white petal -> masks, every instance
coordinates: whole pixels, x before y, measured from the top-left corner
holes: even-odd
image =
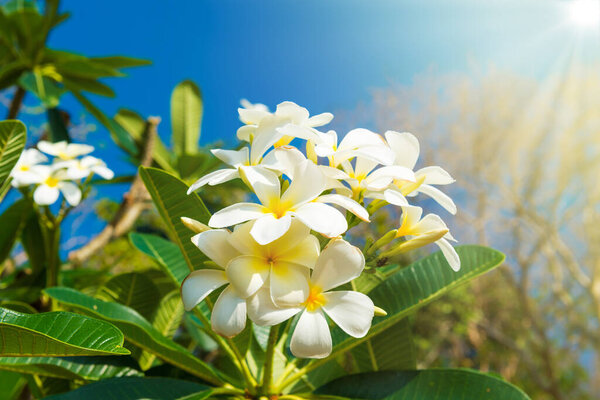
[[[289,121],[288,119],[275,116],[267,116],[261,120],[256,130],[252,143],[250,153],[250,165],[258,165],[261,159],[268,149],[282,137],[282,134],[277,131],[277,129],[285,124]]]
[[[251,186],[261,203],[267,207],[274,202],[277,202],[280,198],[280,183],[276,174],[262,167],[256,166],[243,166],[239,168],[240,176]]]
[[[445,239],[441,239],[435,242],[442,251],[443,254],[450,266],[454,271],[459,271],[461,266],[461,262],[459,257],[453,246]]]
[[[291,224],[292,219],[290,215],[285,215],[277,219],[273,214],[266,214],[256,220],[250,232],[253,238],[261,245],[265,245],[270,243],[279,238],[288,231]]]
[[[199,179],[188,188],[187,195],[197,190],[203,186],[207,184],[211,185],[215,185],[229,181],[239,177],[238,170],[236,169],[221,169],[212,172],[206,175]]]
[[[71,143],[69,144],[68,144],[66,149],[66,153],[72,157],[77,157],[86,154],[91,153],[94,149],[94,147],[90,145],[84,144],[75,143]]]
[[[333,207],[322,203],[310,202],[302,206],[295,211],[294,215],[310,228],[318,232],[327,237],[337,237],[346,231],[348,227],[347,222],[342,213]]]
[[[277,105],[275,113],[278,116],[290,118],[294,123],[299,123],[308,119],[309,117],[309,113],[307,109],[296,104],[290,101],[286,101]]]
[[[182,300],[185,310],[190,311],[213,291],[219,287],[227,283],[227,279],[224,271],[211,269],[204,269],[202,270],[196,270],[189,274],[183,282],[181,288],[181,294]]]
[[[209,221],[209,226],[215,228],[221,228],[239,224],[239,223],[258,218],[269,212],[265,207],[254,203],[237,203],[223,209],[212,215]]]
[[[199,233],[191,238],[192,243],[198,247],[200,251],[222,268],[226,268],[230,260],[240,255],[240,253],[229,243],[230,232],[223,229],[215,229]]]
[[[384,165],[389,165],[393,163],[394,159],[394,154],[385,142],[381,136],[366,129],[359,128],[351,131],[341,141],[335,156],[336,163],[338,164],[343,161],[356,156],[360,156]]]
[[[239,150],[231,150],[215,149],[211,150],[212,154],[223,162],[236,168],[240,166],[245,165],[249,162],[249,151],[248,147],[244,147]]]
[[[294,124],[295,123],[288,123],[276,129],[281,135],[290,136],[293,138],[299,138],[305,140],[319,141],[319,137],[313,129],[306,126]]]
[[[320,288],[323,292],[348,282],[360,276],[365,266],[365,260],[361,250],[342,239],[338,239],[329,244],[322,252],[315,266],[311,279],[312,283]]]
[[[252,295],[264,285],[267,280],[270,270],[270,264],[263,258],[247,255],[242,255],[231,260],[226,270],[226,273],[229,281],[240,297],[246,298]]]
[[[46,141],[40,141],[37,145],[38,149],[43,152],[50,155],[55,156],[61,151],[65,151],[63,150],[66,149],[66,142],[64,141],[54,143]]]
[[[430,185],[445,185],[453,183],[455,181],[450,174],[439,166],[431,166],[420,169],[414,173],[418,177],[425,176],[424,183]]]
[[[371,325],[372,319],[374,315],[374,305],[371,299],[363,293],[352,291],[336,291],[322,294],[325,298],[326,302],[323,309],[328,316],[345,332],[351,336],[358,338],[364,337],[367,333]]]
[[[282,172],[286,175],[293,180],[294,176],[294,171],[297,165],[301,163],[306,160],[306,158],[303,153],[296,148],[292,146],[286,145],[288,146],[282,146],[274,150],[274,154],[282,168]]]
[[[327,132],[316,132],[319,139],[315,141],[315,153],[320,157],[328,157],[335,153],[335,149],[337,146],[337,135],[335,131],[331,130]]]
[[[385,134],[386,139],[390,147],[395,154],[394,164],[404,166],[413,170],[419,156],[420,149],[418,140],[415,136],[407,132],[402,132],[402,133],[391,131],[387,131]]]
[[[294,172],[294,177],[288,189],[286,190],[281,198],[281,201],[286,204],[299,205],[312,200],[322,193],[326,185],[326,181],[325,177],[318,167],[309,160],[305,160],[298,165]]]
[[[59,188],[68,203],[72,206],[78,205],[81,200],[82,195],[81,191],[78,186],[71,182],[59,182]]]
[[[433,231],[446,230],[448,229],[442,218],[435,214],[428,214],[422,219],[417,223],[413,230],[416,234],[429,232]]]
[[[367,176],[378,164],[377,162],[367,158],[361,157],[357,157],[355,166],[354,171],[355,176]]]
[[[303,311],[293,332],[290,344],[290,349],[293,355],[300,358],[325,358],[331,353],[332,347],[332,342],[328,324],[326,319],[322,311],[319,309],[314,312]]]
[[[455,204],[450,197],[438,189],[434,187],[429,185],[423,184],[417,190],[417,192],[425,194],[429,196],[449,212],[454,215],[458,211]]]
[[[410,169],[402,166],[385,166],[378,169],[369,175],[366,180],[367,182],[367,188],[374,190],[378,190],[375,186],[375,182],[380,179],[386,178],[390,179],[388,184],[383,186],[379,185],[379,189],[383,189],[389,185],[393,179],[397,179],[405,181],[414,182],[416,181],[416,177],[414,172]]]
[[[309,234],[310,229],[295,218],[293,221],[292,227],[282,239],[286,239],[286,243],[279,244],[279,240],[272,243],[272,246],[277,255],[278,260],[290,262],[308,267],[309,268],[313,268],[320,253],[320,244],[318,240],[315,236]],[[306,228],[305,235],[297,234],[289,235],[293,232],[294,222]],[[289,243],[292,246],[284,246]]]
[[[245,108],[238,108],[239,117],[242,122],[246,124],[257,124],[266,116],[271,115],[267,110],[259,108],[253,108],[249,109]]]
[[[348,210],[358,217],[364,221],[369,222],[369,215],[366,209],[362,207],[359,203],[348,197],[337,194],[329,194],[320,196],[315,200],[318,202],[334,204],[338,205]]]
[[[58,199],[59,195],[59,191],[57,187],[50,187],[46,185],[40,185],[35,189],[34,194],[34,200],[36,204],[41,205],[50,205],[54,203]]]
[[[406,206],[409,204],[406,198],[405,197],[400,191],[393,189],[389,188],[391,189],[386,189],[384,192],[384,199],[389,203],[398,206]]]
[[[326,112],[327,113],[323,113],[315,115],[309,118],[307,122],[307,125],[311,127],[316,127],[325,125],[329,123],[334,118],[333,114]]]
[[[17,165],[21,165],[23,164],[31,166],[39,163],[48,161],[48,158],[38,150],[34,148],[31,148],[24,151],[21,155],[18,161]]]
[[[411,230],[420,222],[423,210],[421,207],[415,206],[407,205],[402,207],[401,228],[405,228]]]
[[[309,292],[309,287],[308,282],[310,269],[304,266],[291,263],[278,261],[279,262],[273,263],[271,270],[269,283],[272,299],[277,306],[297,306],[304,302],[308,296]]]
[[[232,337],[238,334],[245,328],[246,322],[246,301],[236,295],[229,285],[219,296],[212,311],[211,320],[212,329],[219,334],[226,337]]]
[[[245,141],[250,143],[255,135],[257,127],[256,125],[245,125],[237,129],[236,135],[239,140]]]
[[[258,291],[252,296],[247,299],[247,309],[249,318],[258,325],[263,326],[273,326],[285,321],[302,311],[302,307],[277,307],[272,300],[269,288],[263,288]]]

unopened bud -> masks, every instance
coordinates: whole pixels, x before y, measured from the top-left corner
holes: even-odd
[[[379,307],[375,306],[374,307],[374,315],[377,316],[387,316],[387,312],[383,309]]]
[[[448,229],[442,229],[424,233],[409,240],[401,243],[381,255],[381,257],[388,257],[403,253],[425,246],[429,244],[437,241],[441,238],[448,233]]]
[[[185,217],[181,217],[180,219],[183,224],[190,230],[195,233],[199,233],[210,230],[211,228],[204,224],[198,221],[191,218]]]
[[[367,251],[367,254],[371,254],[373,253],[378,249],[388,244],[397,237],[397,233],[398,231],[399,230],[396,229],[389,231],[376,241],[369,248]]]

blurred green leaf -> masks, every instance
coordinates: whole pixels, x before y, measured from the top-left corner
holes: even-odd
[[[108,67],[116,69],[143,66],[150,65],[153,63],[149,60],[147,60],[129,57],[123,56],[108,56],[104,57],[90,57],[90,60],[96,64],[99,64]]]
[[[117,275],[113,277],[101,287],[96,295],[100,299],[106,301],[113,301],[124,305],[133,309],[142,315],[145,319],[151,319],[160,300],[160,294],[158,289],[151,279],[145,276],[143,272],[132,272]]]
[[[65,312],[52,312],[37,314],[25,314],[0,307],[0,335],[2,339],[0,349],[0,356],[59,356],[92,355],[110,355],[129,354],[128,350],[123,347],[123,334],[114,326],[110,323],[76,314]]]
[[[51,142],[57,142],[64,141],[71,142],[71,141],[63,115],[63,111],[62,111],[57,108],[47,108],[47,115],[50,137]]]
[[[26,72],[18,80],[19,85],[24,89],[31,92],[39,98],[47,109],[57,107],[60,101],[60,97],[64,94],[65,90],[56,84],[55,81],[48,77],[44,76],[40,73],[36,72]]]
[[[25,225],[22,230],[21,235],[21,242],[28,258],[30,266],[34,273],[43,271],[45,269],[46,257],[44,246],[40,246],[44,239],[43,238],[38,216],[35,212],[31,212],[28,216]]]
[[[84,59],[73,59],[65,61],[60,61],[55,63],[57,71],[61,76],[72,78],[85,78],[94,80],[106,77],[121,77],[125,75],[116,69],[102,64],[94,62],[86,58]]]
[[[92,93],[98,95],[106,97],[115,97],[115,92],[108,86],[96,80],[88,78],[74,77],[69,78],[65,76],[62,82],[66,88],[70,91],[79,92],[84,91]]]
[[[0,400],[13,400],[17,399],[27,382],[19,373],[8,371],[0,371],[0,388],[3,388],[0,392]]]
[[[0,229],[0,263],[2,263],[9,255],[26,222],[31,210],[31,202],[27,199],[20,199],[14,203],[0,215],[0,225],[3,229]]]
[[[173,91],[171,99],[171,116],[173,149],[177,155],[186,154],[195,154],[198,150],[198,143],[200,136],[200,129],[203,111],[202,96],[200,90],[194,82],[187,80],[178,84]]]

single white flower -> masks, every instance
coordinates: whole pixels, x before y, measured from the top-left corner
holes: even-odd
[[[229,262],[240,254],[230,243],[229,238],[231,234],[228,230],[208,230],[192,237],[192,242],[210,259],[216,264],[219,269],[202,269],[191,272],[182,283],[181,291],[182,301],[186,310],[190,311],[210,294],[221,286],[228,285],[219,296],[214,305],[211,316],[211,326],[214,331],[226,337],[233,337],[242,331],[246,324],[246,301],[238,295],[233,287],[229,283],[225,270]]]
[[[412,182],[400,179],[395,179],[393,185],[384,192],[386,199],[389,203],[401,202],[400,198],[406,196],[412,197],[420,193],[426,194],[436,201],[444,208],[452,214],[456,213],[457,209],[455,204],[450,197],[432,185],[447,185],[455,182],[451,175],[439,166],[429,166],[415,171],[416,182]],[[401,133],[392,131],[384,133],[388,143],[395,154],[394,164],[414,170],[420,151],[419,142],[415,136],[406,132]]]
[[[419,246],[423,246],[433,242],[439,247],[450,266],[455,271],[460,270],[461,262],[459,257],[456,251],[449,241],[456,241],[450,233],[448,228],[442,219],[437,214],[428,214],[421,218],[423,211],[421,207],[413,206],[403,206],[401,219],[399,228],[396,235],[398,237],[407,236],[412,239],[408,240],[419,240]],[[440,234],[444,235],[439,239]]]
[[[83,155],[90,153],[94,150],[94,147],[89,145],[84,144],[72,143],[67,143],[66,141],[62,141],[54,143],[46,141],[40,141],[37,146],[39,150],[47,154],[57,157],[62,160],[70,160]]]
[[[114,172],[106,166],[106,163],[100,159],[92,156],[86,156],[81,159],[76,159],[65,161],[61,161],[55,164],[57,167],[66,168],[66,175],[69,179],[76,180],[85,178],[91,174],[94,173],[105,179],[112,179],[114,176]]]
[[[242,107],[238,109],[239,117],[241,121],[245,124],[250,125],[256,125],[266,116],[271,114],[268,107],[266,105],[259,103],[251,103],[246,99],[242,99],[240,103]]]
[[[241,255],[232,259],[226,269],[228,280],[242,298],[246,298],[254,294],[268,282],[270,296],[276,304],[280,306],[299,303],[305,299],[309,292],[308,281],[310,270],[315,264],[320,252],[320,245],[318,239],[310,233],[310,229],[297,220],[293,220],[288,231],[276,240],[266,245],[259,245],[250,234],[251,229],[255,222],[250,222],[236,226],[234,232],[230,235],[229,242]]]
[[[374,312],[374,305],[371,299],[364,294],[353,291],[329,291],[360,276],[365,264],[364,256],[360,250],[341,239],[336,239],[324,249],[317,261],[309,281],[310,292],[300,304],[290,307],[276,307],[266,289],[260,290],[247,300],[248,315],[256,324],[270,326],[279,324],[297,314],[301,313],[291,338],[290,350],[296,357],[309,358],[323,358],[328,356],[332,349],[332,341],[328,323],[325,314],[346,333],[357,338],[364,337],[370,328]]]
[[[241,167],[240,171],[257,196],[261,204],[251,203],[238,203],[225,208],[213,214],[208,225],[215,228],[229,227],[250,220],[256,220],[250,233],[259,244],[267,244],[280,237],[289,229],[293,217],[297,218],[310,228],[328,237],[337,237],[346,231],[348,227],[347,222],[343,214],[335,208],[325,203],[335,204],[345,208],[363,220],[368,221],[368,213],[362,206],[351,199],[337,194],[320,195],[326,189],[326,179],[318,167],[309,160],[305,160],[297,166],[294,177],[288,189],[282,194],[279,180],[276,174],[270,171],[263,169]]]
[[[38,173],[36,171],[40,163],[48,161],[47,157],[36,149],[31,148],[24,151],[20,156],[15,166],[11,172],[11,176],[13,177],[12,186],[17,187],[27,186],[39,181]]]
[[[318,132],[319,140],[313,143],[315,153],[320,157],[327,157],[329,160],[329,165],[336,168],[343,162],[352,158],[359,156],[373,161],[379,164],[386,165],[392,164],[394,160],[394,154],[387,145],[382,136],[366,129],[359,128],[352,130],[346,134],[339,144],[336,132],[332,130],[325,133]]]
[[[69,205],[74,206],[78,205],[81,200],[82,194],[80,189],[77,185],[70,181],[63,169],[52,166],[45,166],[39,165],[36,169],[37,178],[36,182],[38,185],[35,190],[33,196],[34,201],[39,205],[50,205],[56,202],[61,192]]]

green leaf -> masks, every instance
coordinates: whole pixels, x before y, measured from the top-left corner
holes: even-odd
[[[43,242],[43,238],[39,218],[35,212],[31,212],[28,217],[21,233],[21,243],[27,255],[30,266],[34,273],[44,271],[46,261],[47,260],[44,246],[39,245]]]
[[[52,108],[57,107],[60,101],[60,97],[64,94],[65,90],[56,84],[55,81],[48,77],[40,75],[42,73],[31,72],[25,72],[19,79],[18,83],[22,88],[31,92],[40,99],[46,108]]]
[[[19,78],[26,70],[26,64],[20,60],[15,60],[17,61],[12,61],[0,66],[0,90],[4,89],[17,84]],[[0,24],[2,23],[0,20]]]
[[[335,396],[351,399],[383,399],[406,400],[418,399],[437,400],[462,400],[466,399],[489,400],[531,400],[528,396],[521,390],[505,381],[493,376],[470,370],[460,369],[433,369],[427,370],[376,372],[345,376],[320,387],[315,393],[319,395]]]
[[[170,400],[210,389],[209,387],[198,383],[168,378],[150,378],[128,377],[121,377],[104,380],[86,385],[70,392],[59,394],[48,397],[44,400],[137,400],[141,399],[164,400]]]
[[[500,265],[504,260],[504,255],[500,252],[486,247],[474,245],[458,246],[457,251],[461,260],[461,270],[455,273],[448,265],[442,253],[437,252],[426,257],[397,272],[370,292],[369,296],[377,306],[382,308],[389,314],[385,317],[375,317],[368,335],[359,339],[351,338],[338,328],[332,329],[332,337],[334,345],[332,355],[341,354],[357,346],[372,337],[392,327],[406,316],[458,286]],[[325,360],[315,360],[309,366],[309,371],[323,364]]]
[[[26,138],[26,127],[22,122],[15,120],[7,120],[3,121],[0,121],[0,185],[4,183],[17,162],[25,146]]]
[[[122,77],[124,74],[113,68],[100,63],[96,63],[89,59],[72,59],[62,62],[56,63],[57,72],[64,77],[77,78],[96,79],[106,77]]]
[[[187,262],[190,271],[200,268],[205,258],[201,251],[190,241],[193,234],[179,219],[183,216],[188,217],[204,223],[208,222],[210,215],[204,204],[196,193],[186,194],[188,187],[183,181],[163,171],[157,169],[140,167],[140,175],[153,200],[155,205],[168,228],[170,236],[180,248]]]
[[[124,338],[122,333],[110,323],[80,315],[67,312],[52,312],[37,314],[24,314],[0,307],[0,356],[53,356],[112,355],[129,354],[128,350],[123,347]]]
[[[43,291],[52,298],[62,304],[85,314],[106,320],[114,324],[122,330],[128,341],[145,350],[151,352],[161,359],[209,382],[217,384],[222,383],[213,368],[192,355],[186,349],[164,336],[145,319],[135,311],[121,304],[105,302],[86,295],[70,288],[60,287],[53,287]]]
[[[195,154],[198,150],[198,143],[200,136],[200,128],[203,111],[202,96],[199,89],[194,82],[187,80],[178,84],[173,91],[171,99],[171,112],[172,134],[173,147],[176,154]]]
[[[9,371],[0,371],[0,388],[3,388],[0,392],[0,400],[16,400],[26,384],[26,381],[21,374]]]
[[[71,140],[68,132],[63,114],[65,113],[57,108],[47,108],[47,116],[50,134],[50,138],[52,142],[56,142],[63,141],[71,142]]]
[[[0,231],[0,264],[9,256],[15,242],[26,223],[31,210],[31,202],[26,199],[21,199],[14,203],[0,215],[0,225],[2,228]]]
[[[113,301],[122,304],[135,310],[147,319],[151,318],[160,299],[160,294],[158,289],[152,281],[141,272],[132,272],[117,275],[113,277],[102,287],[101,287],[96,295],[100,299],[106,301]]]
[[[97,380],[123,376],[140,376],[143,374],[135,368],[135,361],[129,357],[117,356],[95,356],[81,357],[0,357],[0,369],[14,371],[22,373],[73,380]]]
[[[180,248],[174,243],[155,235],[145,234],[133,232],[129,234],[129,238],[133,246],[156,261],[157,265],[171,278],[175,284],[179,287],[190,271],[187,263],[181,252]]]
[[[108,56],[106,57],[91,57],[90,60],[96,64],[100,64],[112,68],[117,69],[150,65],[153,63],[149,60],[147,60],[129,57],[123,56]]]
[[[93,79],[76,77],[71,78],[63,77],[63,83],[66,89],[73,91],[79,92],[84,91],[88,92],[102,96],[109,97],[115,97],[115,92],[108,86],[98,81]]]

